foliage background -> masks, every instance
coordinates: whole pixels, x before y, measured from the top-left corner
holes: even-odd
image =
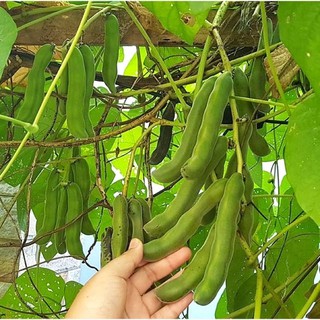
[[[304,316],[318,296],[319,286],[314,284],[319,256],[319,218],[320,174],[318,169],[320,160],[319,57],[320,37],[318,33],[320,5],[316,2],[280,2],[276,8],[281,41],[289,50],[292,57],[301,69],[278,99],[270,95],[266,98],[272,107],[260,132],[264,135],[273,152],[261,159],[250,152],[247,162],[255,182],[254,199],[255,213],[258,219],[251,254],[259,259],[260,264],[258,270],[247,266],[247,258],[238,241],[227,281],[227,287],[218,304],[215,317],[253,317],[257,306],[257,275],[260,271],[279,296],[266,287],[262,291],[264,298],[272,296],[262,307],[261,316],[267,318]],[[22,230],[21,249],[33,243],[26,240],[31,209],[40,222],[42,217],[44,198],[43,188],[53,167],[63,161],[70,160],[70,146],[81,145],[81,155],[89,164],[91,176],[90,211],[89,216],[97,232],[94,241],[100,241],[103,229],[111,224],[110,213],[114,197],[127,185],[129,197],[133,195],[151,199],[153,215],[161,213],[174,197],[180,185],[164,186],[157,193],[152,190],[150,165],[146,161],[155,148],[159,133],[159,126],[155,127],[150,135],[146,134],[147,127],[161,116],[161,112],[154,112],[166,94],[163,83],[170,89],[197,58],[204,54],[202,48],[192,46],[195,37],[204,23],[210,11],[219,8],[220,2],[142,2],[143,6],[158,18],[163,27],[179,37],[190,46],[180,47],[139,47],[123,74],[139,78],[155,79],[160,84],[150,88],[133,89],[119,86],[118,94],[112,95],[98,81],[91,104],[90,116],[100,142],[92,140],[82,141],[71,139],[63,118],[57,113],[57,97],[52,93],[39,120],[39,131],[30,137],[25,146],[9,167],[8,163],[27,132],[6,121],[0,121],[0,156],[1,180],[19,189],[14,202],[18,209],[18,231]],[[52,271],[39,266],[22,273],[0,301],[0,311],[7,318],[51,317],[62,316],[81,286],[73,282],[65,282]],[[7,11],[19,3],[6,2],[6,9],[0,8],[0,39],[2,46],[0,53],[0,75],[5,70],[7,61],[17,36],[24,26],[15,27],[19,17],[11,16]],[[195,87],[195,80],[199,75],[197,68],[191,69],[190,79],[174,93],[184,92],[185,102],[176,104],[176,122],[172,143],[165,162],[174,154],[181,140],[182,131],[181,127],[185,122],[186,102],[192,101]],[[23,99],[24,85],[8,81],[1,88],[0,115],[14,117]],[[207,57],[208,61],[204,76],[218,73],[221,62],[213,47]],[[201,228],[188,244],[195,251],[205,239],[207,228]],[[103,12],[107,9],[120,10],[124,4],[113,2],[94,4]],[[51,246],[40,250],[46,260],[50,261],[57,254]],[[91,46],[96,56],[97,71],[101,71],[101,47]],[[243,67],[250,64],[253,57],[246,52],[236,64]],[[287,175],[279,181],[279,163],[284,159]],[[168,76],[157,58],[158,54],[174,79],[168,82]],[[317,301],[308,317],[318,317]],[[46,91],[55,78],[54,74],[48,73]],[[244,5],[231,8],[243,12],[251,8]],[[272,162],[271,171],[264,171],[264,162]],[[59,66],[62,58],[58,53],[55,59]],[[188,23],[183,22],[186,14],[190,19]],[[122,48],[118,60],[124,59]],[[132,169],[127,164],[134,160]],[[140,140],[146,135],[148,139]]]

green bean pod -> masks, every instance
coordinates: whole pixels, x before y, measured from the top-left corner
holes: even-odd
[[[63,227],[66,223],[66,217],[68,209],[68,206],[67,191],[66,187],[62,186],[59,190],[59,200],[56,217],[56,222],[55,229],[57,229]],[[65,234],[65,229],[61,229],[63,230],[53,233],[52,241],[58,253],[63,254],[66,252],[67,248],[66,249]]]
[[[81,229],[82,219],[79,218],[70,225],[65,229],[66,245],[67,249],[71,256],[77,259],[84,259],[84,254],[82,244],[80,239],[81,233]],[[78,217],[83,211],[83,203],[81,190],[78,184],[72,182],[66,186],[67,191],[68,207],[66,218],[66,223],[70,223],[74,219]]]
[[[90,193],[90,172],[89,167],[87,161],[83,158],[79,158],[70,165],[73,175],[73,179],[72,181],[78,184],[80,188],[82,194],[83,204],[83,210],[88,210],[88,201]],[[89,235],[95,234],[96,231],[92,225],[91,221],[87,213],[82,218],[82,233]]]
[[[159,139],[158,140],[157,145],[150,158],[148,162],[153,165],[159,164],[166,156],[168,152],[171,143],[172,137],[172,133],[173,127],[171,126],[161,126],[160,131]],[[170,100],[162,116],[162,119],[173,121],[174,119],[175,114],[174,105]]]
[[[226,153],[221,159],[217,165],[214,170],[215,178],[215,179],[212,179],[212,175],[209,175],[206,181],[205,185],[205,189],[206,189],[217,179],[219,179],[223,178],[224,170],[224,164],[226,160]],[[205,226],[211,223],[215,220],[217,213],[217,206],[213,208],[202,218],[201,225]]]
[[[161,237],[144,244],[144,259],[147,261],[154,261],[159,260],[182,247],[192,236],[197,230],[201,223],[203,216],[210,210],[218,204],[223,195],[227,179],[222,179],[215,182],[206,190],[202,194],[198,200],[188,211],[183,214],[176,224]]]
[[[260,157],[263,157],[268,155],[269,153],[270,155],[271,150],[265,138],[261,135],[260,134],[257,129],[256,124],[254,124],[254,129],[252,132],[252,134],[249,140],[249,144],[250,148],[254,154]]]
[[[142,205],[141,204],[137,199],[133,198],[129,200],[128,208],[128,212],[129,220],[131,221],[132,229],[132,234],[131,238],[137,238],[143,242],[144,242],[143,225]]]
[[[267,78],[266,72],[264,66],[264,56],[258,56],[253,61],[252,66],[249,78],[250,96],[251,98],[260,99],[265,99],[267,94],[266,90]],[[265,104],[259,104],[253,103],[254,107],[260,111],[267,113],[270,111],[270,107]],[[273,32],[273,27],[272,20],[268,18],[268,28],[269,38],[271,42]],[[257,50],[263,50],[264,48],[263,31],[261,31]]]
[[[257,129],[257,124],[252,124],[252,133],[249,139],[249,144],[252,151],[254,153],[258,156],[266,156],[271,152],[267,142],[266,142],[265,138],[261,136]],[[235,68],[234,73],[234,91],[236,96],[250,97],[250,92],[249,83],[246,76],[243,71],[239,68]],[[254,107],[252,103],[248,101],[237,100],[237,107],[240,117],[247,117],[248,121],[246,126],[249,127],[251,123],[254,112]]]
[[[201,225],[203,226],[211,224],[215,219],[217,214],[217,206],[213,208],[205,215],[204,215],[201,221]]]
[[[244,194],[246,202],[244,211],[241,214],[240,220],[238,224],[239,230],[249,245],[251,245],[251,241],[252,235],[254,231],[253,229],[254,223],[254,208],[252,204],[252,196],[254,187],[254,183],[251,176],[250,172],[246,166],[243,168],[243,172],[245,188]]]
[[[198,134],[196,143],[193,150],[192,155],[186,162],[181,169],[182,176],[187,179],[195,179],[203,174],[207,165],[212,157],[211,150],[215,145],[217,141],[221,123],[223,118],[224,111],[229,99],[233,84],[232,77],[230,72],[224,72],[216,81],[212,93],[210,94],[206,109],[205,109],[202,122]]]
[[[169,281],[156,288],[155,292],[158,298],[163,302],[173,302],[178,300],[187,295],[190,291],[195,289],[202,279],[207,264],[209,259],[210,251],[214,238],[215,234],[214,230],[215,228],[215,224],[213,224],[210,229],[207,237],[204,243],[198,251],[196,252],[191,261],[184,269],[180,276]]]
[[[108,14],[105,21],[104,48],[103,61],[102,70],[102,74],[103,80],[106,85],[111,93],[116,93],[116,89],[115,85],[118,73],[117,68],[118,57],[120,45],[120,39],[119,24],[118,20],[116,16],[112,14]]]
[[[144,226],[144,230],[148,233],[151,238],[158,238],[167,232],[170,228],[174,226],[179,219],[185,212],[191,208],[198,196],[199,191],[204,184],[208,176],[214,169],[222,157],[226,154],[228,142],[227,137],[221,136],[218,140],[214,150],[211,149],[212,158],[207,165],[206,170],[203,175],[198,177],[198,179],[191,180],[183,179],[176,196],[166,209],[160,214],[156,216]]]
[[[55,46],[51,44],[46,44],[41,46],[35,55],[34,61],[31,69],[28,75],[28,83],[25,91],[24,100],[19,110],[17,115],[17,119],[26,122],[33,123],[44,97],[45,77],[45,72],[47,67],[53,56]]]
[[[227,276],[229,267],[233,254],[235,241],[236,237],[237,227],[242,197],[244,192],[244,185],[242,175],[239,173],[234,173],[229,179],[226,184],[224,193],[219,205],[217,218],[215,226],[215,233],[214,240],[212,244],[209,259],[203,278],[195,290],[194,299],[195,302],[201,305],[207,305],[213,300],[223,284]]]
[[[128,212],[128,201],[124,196],[120,194],[114,199],[113,206],[113,214],[112,225],[113,231],[112,238],[111,242],[112,254],[113,259],[119,256],[126,251],[128,244],[129,223]]]
[[[66,113],[66,102],[68,90],[68,65],[66,65],[60,77],[60,84],[58,88],[58,93],[61,98],[59,98],[58,110],[60,114],[64,116]],[[62,62],[64,59],[67,51],[64,47],[62,50]]]
[[[233,71],[234,78],[233,76],[234,93],[237,96],[249,98],[250,96],[250,91],[248,79],[245,73],[238,67],[236,67]],[[239,116],[240,117],[246,117],[248,120],[249,124],[252,120],[253,115],[255,111],[253,104],[249,101],[236,100],[237,108]]]
[[[42,236],[54,230],[55,228],[57,216],[57,212],[59,200],[59,182],[60,176],[58,170],[53,169],[50,174],[48,178],[46,187],[45,191],[44,214],[41,226],[37,233],[37,237]],[[52,235],[47,235],[36,241],[40,245],[48,243]]]
[[[83,58],[85,67],[86,77],[86,89],[83,114],[85,125],[85,129],[89,137],[93,137],[94,136],[94,132],[91,120],[89,116],[90,104],[90,100],[92,96],[93,92],[95,78],[96,72],[95,65],[94,56],[92,51],[88,45],[81,45],[79,48]]]
[[[143,225],[147,224],[151,219],[151,211],[148,203],[145,199],[141,198],[137,198],[137,199],[140,203],[142,208],[142,211]],[[151,238],[143,228],[144,243],[148,242],[152,239]]]
[[[68,128],[71,134],[76,138],[87,138],[86,125],[84,115],[87,111],[85,106],[86,88],[87,83],[86,80],[86,71],[83,57],[79,49],[80,48],[75,47],[69,59],[68,64],[68,90],[66,106],[66,116]]]
[[[217,165],[215,169],[215,172],[217,179],[221,179],[223,177],[224,173],[224,168],[226,160],[226,153],[221,159]]]
[[[111,227],[107,227],[103,233],[101,239],[101,247],[100,264],[101,268],[105,266],[107,264],[112,260],[112,254],[111,245],[112,233],[113,231]]]
[[[162,183],[167,183],[172,182],[177,179],[181,176],[180,170],[183,165],[190,157],[197,139],[197,134],[201,125],[202,119],[207,103],[209,96],[213,89],[217,77],[209,77],[203,84],[197,95],[194,100],[191,110],[187,118],[185,129],[182,135],[181,142],[179,147],[173,156],[173,158],[151,173],[156,180]]]

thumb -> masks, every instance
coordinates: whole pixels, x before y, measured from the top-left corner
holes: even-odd
[[[130,241],[128,250],[123,254],[110,262],[110,263],[106,265],[109,274],[127,279],[132,275],[141,262],[143,258],[143,243],[139,239],[135,238]]]

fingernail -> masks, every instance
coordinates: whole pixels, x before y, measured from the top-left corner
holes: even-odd
[[[129,249],[133,249],[139,246],[139,240],[135,238],[131,240],[129,245]]]

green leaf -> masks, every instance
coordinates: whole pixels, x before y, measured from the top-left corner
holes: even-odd
[[[320,95],[320,64],[319,66],[320,54],[319,50],[320,42],[320,33],[315,31],[320,29],[320,2],[313,2],[295,1],[293,2],[279,2],[278,17],[279,21],[280,35],[281,39],[292,55],[294,59],[306,74],[312,85],[316,93]]]
[[[268,239],[270,235],[272,235],[274,231],[274,215],[272,203],[272,198],[268,196],[267,192],[265,190],[257,188],[258,189],[254,189],[254,193],[253,201],[255,208],[254,212],[256,219],[256,231],[253,237],[255,242],[259,245],[263,244],[265,239]]]
[[[274,181],[274,177],[271,173],[267,171],[263,171],[262,174],[262,189],[264,189],[268,194],[272,194],[273,193],[275,188]]]
[[[167,191],[165,191],[154,198],[153,204],[152,207],[152,216],[156,216],[158,214],[162,213],[168,205],[174,198],[175,197],[171,192]]]
[[[111,108],[108,112],[107,119],[106,117],[105,123],[111,125],[105,127],[101,129],[101,134],[106,134],[119,128],[119,126],[115,124],[120,121],[121,121],[120,116],[120,112],[118,108]],[[106,108],[106,104],[98,104],[98,105],[90,110],[90,118],[93,124],[99,123],[99,122]],[[109,151],[112,147],[114,143],[115,139],[116,138],[109,138],[111,139],[107,139],[103,142],[105,150],[105,151]]]
[[[65,297],[66,308],[70,308],[70,307],[76,296],[80,290],[83,286],[79,283],[74,281],[69,281],[65,284],[64,299]]]
[[[133,195],[134,192],[136,188],[136,191],[135,196],[138,197],[146,198],[147,196],[147,189],[145,185],[142,180],[139,180],[137,186],[135,186],[136,182],[136,178],[130,178],[129,181],[129,185],[127,194],[128,198]],[[116,196],[118,194],[122,191],[124,183],[124,179],[122,179],[116,181],[110,185],[109,189],[107,191],[107,197],[113,201],[113,200]]]
[[[5,177],[4,181],[14,187],[17,186],[22,183],[29,174],[34,157],[36,153],[36,149],[34,148],[26,148],[21,151],[16,160],[12,165],[8,171]],[[12,153],[13,155],[13,150]]]
[[[286,140],[285,153],[285,163],[288,180],[294,191],[297,199],[300,205],[305,212],[311,216],[311,218],[320,226],[320,202],[315,199],[319,199],[320,191],[320,123],[319,100],[314,94],[297,105],[296,109],[290,118],[288,128],[288,132]]]
[[[154,14],[159,20],[165,29],[176,35],[191,46],[198,31],[199,31],[208,15],[209,11],[212,6],[212,2],[198,1],[195,2],[189,1],[169,2],[159,1],[153,1],[149,2],[141,2],[141,4]]]
[[[228,311],[232,312],[236,310],[235,305],[242,302],[235,300],[240,286],[250,278],[254,273],[254,269],[250,266],[248,266],[247,261],[247,256],[241,246],[240,241],[236,238],[233,257],[229,269],[228,276],[226,280],[227,307]]]
[[[256,288],[256,274],[252,274],[251,276],[244,281],[238,289],[238,290],[235,296],[234,303],[234,309],[237,310],[242,308],[252,303],[254,300]],[[253,318],[253,309],[252,309],[244,313],[237,317],[237,318],[248,319]]]
[[[227,301],[226,292],[225,289],[219,300],[217,304],[216,310],[215,313],[215,317],[216,319],[225,318],[227,317]]]
[[[17,198],[17,216],[20,229],[25,232],[27,227],[27,220],[28,216],[27,207],[27,188],[24,188],[20,193],[18,197]]]
[[[0,301],[0,305],[11,309],[0,308],[0,313],[4,314],[4,318],[43,318],[32,312],[33,311],[41,314],[46,313],[59,312],[61,309],[65,283],[61,276],[58,276],[54,271],[44,268],[36,267],[38,268],[32,268],[25,272],[16,279],[16,287],[12,284]],[[18,295],[16,292],[17,289]]]
[[[212,225],[207,225],[205,226],[200,226],[195,234],[190,238],[189,242],[189,246],[192,251],[193,254],[199,250],[205,241],[206,239],[211,226]]]
[[[185,60],[194,58],[195,54],[191,54],[190,51],[193,51],[199,53],[199,49],[188,48],[188,52],[185,48],[181,47],[158,47],[157,49],[159,53],[165,62],[167,67],[169,68],[174,66],[181,62],[185,61]],[[155,61],[151,60],[149,56],[146,56],[144,61],[144,65],[149,68],[156,68]],[[182,71],[186,69],[186,68],[187,67],[179,69]]]
[[[256,156],[251,152],[248,153],[247,161],[247,165],[250,171],[253,181],[260,187],[262,187],[262,158]]]
[[[17,35],[17,28],[15,23],[9,14],[4,9],[0,7],[0,79],[2,75],[2,74],[13,45],[16,39]]]
[[[313,256],[318,249],[319,241],[319,230],[317,225],[311,219],[307,219],[292,229],[269,248],[266,257],[266,271],[273,285],[285,283],[288,278],[303,267],[308,260]],[[277,220],[277,230],[281,230],[300,215],[302,210],[294,197],[286,197],[282,199]],[[306,302],[305,293],[314,282],[314,278],[317,271],[315,267],[306,277],[302,279],[298,287],[297,286],[290,296],[290,299],[294,306],[294,310],[291,305],[290,312],[299,311]],[[290,292],[294,284],[285,287],[285,292]],[[273,312],[265,315],[266,318],[273,318]],[[293,195],[292,189],[286,192],[285,195]],[[280,315],[285,317],[285,314]]]
[[[138,76],[138,68],[137,70],[138,63],[138,59],[136,51],[134,54],[127,65],[124,71],[124,75],[134,76]],[[141,57],[142,63],[147,55],[147,53],[145,47],[139,47]]]

